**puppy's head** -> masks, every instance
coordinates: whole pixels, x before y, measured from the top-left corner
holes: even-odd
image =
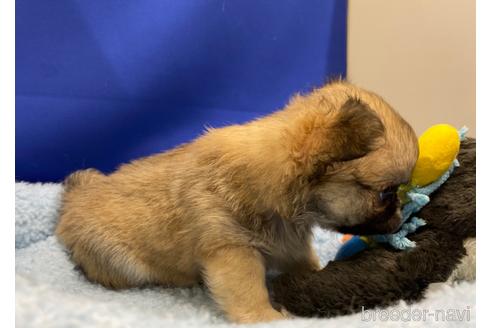
[[[314,138],[324,138],[316,141],[311,140],[310,145],[317,142],[323,145],[310,154],[313,167],[310,178],[311,189],[309,199],[309,207],[317,213],[316,220],[323,227],[337,230],[344,233],[360,234],[381,234],[393,232],[399,228],[401,222],[400,205],[397,195],[398,186],[409,181],[418,156],[418,140],[412,128],[379,96],[346,83],[341,83],[318,90],[314,97],[325,100],[317,103],[320,108],[327,106],[327,110],[313,111],[316,115],[325,115],[329,113],[329,120],[322,120],[326,125],[324,134],[310,134]]]

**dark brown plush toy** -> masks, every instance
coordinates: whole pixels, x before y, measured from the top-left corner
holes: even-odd
[[[399,251],[382,244],[375,248],[367,249],[346,260],[329,262],[325,268],[317,272],[280,275],[273,280],[274,299],[292,313],[301,316],[329,317],[361,311],[362,306],[366,309],[391,305],[399,300],[416,301],[422,298],[425,291],[430,283],[446,281],[457,267],[466,254],[464,243],[468,238],[475,238],[476,231],[475,186],[475,139],[466,138],[462,143],[458,158],[461,164],[445,184],[431,196],[431,202],[420,211],[418,216],[426,219],[427,225],[420,228],[410,237],[418,246],[408,251]]]

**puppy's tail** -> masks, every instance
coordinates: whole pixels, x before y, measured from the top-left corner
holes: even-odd
[[[66,192],[72,190],[73,188],[89,184],[98,181],[102,180],[106,176],[98,170],[90,168],[92,169],[79,170],[71,174],[64,180],[63,184]]]

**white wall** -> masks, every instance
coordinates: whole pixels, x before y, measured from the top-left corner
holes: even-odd
[[[348,41],[348,79],[361,86],[379,93],[398,111],[406,118],[419,134],[432,124],[441,123],[448,123],[458,127],[466,124],[470,129],[469,136],[475,136],[475,0],[349,0]]]

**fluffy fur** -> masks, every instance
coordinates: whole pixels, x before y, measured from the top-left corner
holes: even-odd
[[[459,157],[461,164],[446,183],[432,195],[431,202],[418,214],[429,223],[417,231],[411,238],[417,243],[417,247],[409,251],[398,251],[386,246],[366,250],[344,261],[329,262],[323,270],[315,273],[286,274],[277,278],[273,283],[275,298],[292,313],[303,316],[324,316],[328,317],[360,311],[362,307],[366,309],[389,305],[401,299],[412,301],[419,300],[430,283],[459,280],[475,280],[475,235],[476,231],[475,210],[475,140],[468,139],[463,142]]]
[[[265,272],[269,268],[290,272],[317,270],[319,265],[311,244],[311,226],[316,223],[328,228],[361,229],[382,233],[393,231],[400,219],[396,199],[382,200],[378,197],[381,191],[408,180],[418,155],[416,137],[409,125],[379,96],[344,82],[335,82],[304,96],[298,95],[282,110],[249,123],[210,130],[194,141],[169,151],[126,164],[108,176],[94,170],[79,171],[67,178],[60,222],[56,231],[59,238],[72,253],[72,257],[91,280],[113,288],[122,288],[153,284],[172,286],[188,286],[204,280],[216,301],[231,319],[237,322],[255,322],[279,319],[284,316],[271,307],[265,283]]]

